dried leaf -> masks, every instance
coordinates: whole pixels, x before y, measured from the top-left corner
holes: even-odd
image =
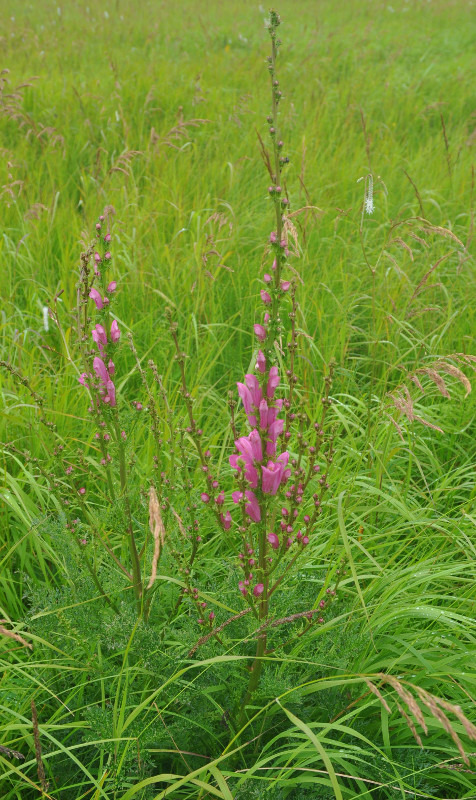
[[[10,638],[18,642],[31,650],[33,650],[32,644],[28,642],[21,636],[13,631],[6,628],[2,625],[0,625],[0,635]]]
[[[149,490],[149,526],[154,539],[154,551],[152,561],[151,576],[147,588],[150,589],[153,585],[156,579],[158,562],[164,545],[166,533],[161,514],[160,505],[155,488],[152,485]]]

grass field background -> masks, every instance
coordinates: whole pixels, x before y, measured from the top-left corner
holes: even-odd
[[[2,797],[127,800],[131,798],[323,798],[475,798],[476,749],[460,720],[452,720],[471,762],[466,765],[444,725],[425,710],[428,733],[420,749],[394,699],[390,714],[357,676],[387,672],[460,706],[474,721],[475,435],[475,401],[455,375],[444,374],[450,398],[444,397],[429,374],[421,376],[424,395],[406,376],[455,353],[474,354],[476,296],[474,262],[475,6],[465,2],[312,2],[283,0],[279,74],[283,93],[281,127],[290,165],[286,177],[292,211],[308,206],[296,219],[301,253],[292,263],[299,276],[300,375],[308,388],[309,409],[317,408],[326,366],[336,359],[333,415],[340,428],[331,491],[320,537],[311,543],[294,589],[310,596],[320,585],[330,546],[353,566],[343,585],[344,609],[283,657],[256,703],[257,727],[268,732],[262,747],[228,759],[226,731],[216,734],[231,664],[211,650],[189,667],[181,633],[171,633],[167,657],[158,621],[138,630],[129,617],[96,625],[84,610],[74,561],[54,527],[55,509],[42,479],[2,447],[0,607],[4,624],[34,643],[33,653],[11,638],[1,638],[0,742],[26,756],[22,762],[0,754]],[[165,309],[170,306],[177,320],[203,433],[225,472],[230,441],[226,395],[253,362],[252,329],[260,314],[261,259],[274,220],[256,131],[265,139],[269,97],[265,9],[254,2],[32,2],[0,1],[1,92],[0,96],[0,357],[30,379],[62,437],[85,451],[94,438],[75,364],[74,319],[79,259],[105,203],[114,206],[114,268],[120,291],[114,308],[124,331],[131,331],[141,357],[157,361],[174,408],[180,400]],[[3,370],[0,439],[48,463],[50,448],[39,432],[37,407],[9,373]],[[398,416],[388,394],[407,381],[419,416],[444,432]],[[126,347],[121,356],[121,396],[141,400],[140,380]],[[160,731],[148,737],[153,692],[168,682],[177,692],[159,707],[169,739]],[[30,703],[36,701],[49,789],[42,791],[37,771]],[[143,485],[153,457],[146,422],[138,433],[137,482]],[[208,551],[210,584],[227,582],[227,565],[216,542]],[[370,171],[375,179],[375,214],[362,218],[363,180]],[[65,339],[51,320],[45,332],[42,309],[57,306]],[[88,695],[90,681],[97,685],[97,699]],[[239,609],[235,591],[225,601]],[[198,709],[191,723],[186,705]],[[206,755],[180,757],[178,750]],[[461,367],[472,381],[470,362]]]

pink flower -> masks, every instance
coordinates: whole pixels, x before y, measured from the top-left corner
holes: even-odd
[[[116,343],[119,341],[121,334],[118,324],[116,320],[113,320],[112,324],[111,325],[111,338],[112,342]]]
[[[114,362],[110,359],[108,363],[107,369],[110,376],[113,376],[115,372],[115,367]]]
[[[245,494],[246,499],[250,502],[244,507],[246,512],[254,522],[259,522],[261,518],[261,513],[258,501],[256,497],[252,491],[246,491]],[[243,492],[237,491],[232,494],[233,503],[237,504],[241,501],[243,497]]]
[[[263,593],[264,589],[264,584],[260,583],[258,585],[257,583],[253,589],[253,596],[258,597]]]
[[[93,368],[97,376],[105,388],[109,380],[109,376],[105,365],[102,359],[96,356],[93,361]]]
[[[106,290],[108,293],[112,293],[115,291],[117,286],[117,282],[115,281],[111,281],[113,282],[110,282],[106,289]]]
[[[269,293],[265,290],[261,290],[260,294],[261,296],[262,301],[266,304],[271,304],[272,300],[272,299]]]
[[[232,520],[230,511],[227,511],[225,515],[221,514],[220,517],[221,522],[224,529],[224,530],[228,530],[230,529]]]
[[[112,380],[108,380],[107,385],[107,394],[103,400],[113,408],[116,404],[116,399],[115,386]]]
[[[243,402],[244,408],[248,418],[249,424],[253,427],[257,426],[256,412],[262,397],[262,392],[258,380],[255,375],[247,374],[245,377],[245,384],[237,382],[238,393]]]
[[[260,349],[258,352],[257,358],[256,367],[261,374],[265,373],[266,367],[266,359],[262,351]]]
[[[254,405],[257,409],[263,396],[259,381],[255,375],[250,373],[245,375],[245,383],[251,393],[252,401]]]
[[[289,459],[289,454],[286,452],[279,456],[276,462],[269,461],[266,467],[262,466],[262,489],[264,493],[274,495],[276,494],[281,484],[285,482],[290,475],[290,470],[285,468]]]
[[[252,489],[258,487],[258,472],[251,460],[240,454],[234,454],[229,457],[229,462],[232,468],[236,469],[239,474],[244,466],[245,476]]]
[[[89,387],[87,383],[86,382],[86,378],[87,378],[91,377],[87,374],[89,373],[82,372],[80,376],[78,380],[79,380],[79,383],[89,389]]]
[[[204,504],[209,503],[210,499],[210,497],[207,493],[203,492],[201,495],[201,499]]]
[[[107,334],[103,326],[98,323],[92,331],[92,336],[93,340],[97,343],[100,349],[107,344]]]
[[[101,257],[99,253],[97,252],[95,252],[94,255],[94,259],[97,264],[99,264],[101,261]]]
[[[280,380],[277,366],[271,366],[269,373],[269,378],[266,392],[268,399],[272,399],[274,395],[275,390],[279,384]]]
[[[98,310],[101,310],[103,307],[103,301],[99,292],[94,288],[93,287],[90,291],[89,296],[95,303]]]
[[[253,412],[253,404],[252,395],[250,391],[246,385],[242,383],[238,382],[237,385],[239,395],[242,400],[244,408],[248,418],[250,425],[255,426],[257,425],[256,417]]]
[[[283,419],[277,419],[269,426],[268,435],[268,439],[266,447],[266,455],[274,455],[276,452],[276,442],[279,435],[283,432],[284,424]]]
[[[254,332],[257,337],[260,341],[264,341],[266,338],[267,333],[265,328],[261,325],[259,324],[255,324],[254,327]]]
[[[267,273],[265,273],[263,277],[265,283],[271,283],[272,279],[271,275],[270,275]]]
[[[274,533],[268,533],[267,538],[268,541],[273,549],[276,550],[279,548],[279,540],[278,536]]]
[[[252,462],[262,462],[262,450],[261,439],[257,430],[255,428],[249,435],[248,437],[242,437],[235,442],[236,447],[240,452],[249,457]]]
[[[111,234],[109,233],[104,237],[104,241],[107,243],[109,243],[111,240]]]
[[[85,496],[86,491],[87,490],[83,487],[81,487],[78,491],[79,494],[83,496],[84,494]]]
[[[283,292],[287,292],[289,289],[291,285],[290,281],[282,281],[281,280],[280,287]]]
[[[270,235],[269,240],[272,244],[277,242],[277,236],[276,232],[272,231]]]
[[[110,260],[111,258],[111,254],[109,251],[104,254],[104,259],[106,260]]]
[[[268,407],[267,403],[264,398],[260,403],[259,409],[260,427],[262,430],[266,430],[268,426]]]

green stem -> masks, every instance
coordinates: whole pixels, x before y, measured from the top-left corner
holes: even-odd
[[[116,413],[114,425],[118,447],[121,491],[124,499],[127,520],[128,540],[132,566],[133,585],[138,614],[142,614],[142,597],[143,591],[141,573],[140,561],[133,530],[132,517],[127,482],[127,475],[125,449],[122,439]]]

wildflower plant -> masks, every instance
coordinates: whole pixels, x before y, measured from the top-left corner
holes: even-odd
[[[324,495],[329,489],[328,477],[334,451],[334,431],[325,434],[325,418],[331,404],[332,364],[325,379],[321,418],[313,422],[305,409],[305,390],[299,387],[295,368],[298,343],[295,269],[290,266],[292,225],[287,214],[290,206],[284,173],[289,158],[285,155],[279,127],[279,108],[283,97],[277,71],[277,61],[281,42],[278,36],[280,16],[272,10],[268,23],[271,51],[266,62],[271,84],[271,108],[266,119],[271,150],[264,153],[271,180],[268,192],[274,211],[274,225],[266,247],[260,296],[263,307],[261,320],[253,325],[258,347],[254,351],[255,370],[237,384],[237,392],[244,414],[237,412],[237,399],[230,399],[231,421],[235,450],[229,457],[234,486],[228,493],[216,478],[210,458],[210,450],[204,451],[202,443],[204,432],[199,429],[194,416],[192,397],[187,387],[184,355],[180,349],[176,323],[171,320],[170,327],[181,372],[181,390],[189,418],[185,433],[193,439],[206,483],[200,497],[202,503],[211,508],[226,537],[232,541],[235,551],[235,570],[239,576],[236,586],[246,610],[256,620],[257,644],[247,689],[242,700],[239,720],[243,721],[246,709],[258,685],[264,658],[273,650],[267,646],[270,623],[276,628],[276,614],[272,612],[276,591],[287,591],[286,580],[302,558],[311,539],[318,534]],[[289,607],[279,625],[305,620],[305,629],[324,623],[325,608],[336,595],[335,588],[328,587],[328,595],[317,600],[315,606],[295,614],[297,608]],[[206,618],[201,609],[198,604],[198,622],[211,628],[204,640],[214,635],[214,612]],[[187,588],[185,592],[197,603],[199,590]],[[283,314],[291,324],[286,327]],[[283,385],[283,371],[288,385]]]

